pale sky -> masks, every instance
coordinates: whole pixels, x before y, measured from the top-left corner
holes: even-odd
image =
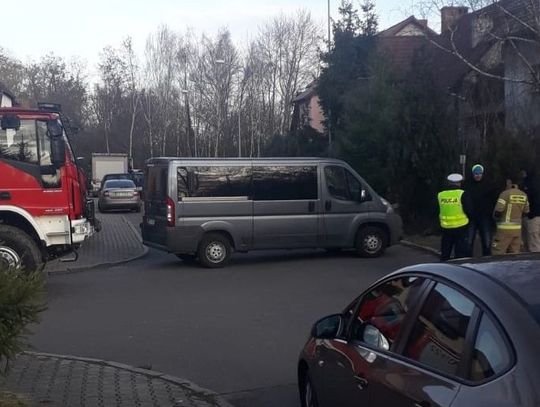
[[[316,21],[325,27],[327,11],[327,0],[139,0],[56,0],[52,2],[41,0],[26,0],[22,2],[7,1],[2,4],[0,27],[0,46],[24,61],[52,52],[67,59],[78,56],[88,63],[90,71],[95,66],[101,50],[107,45],[118,46],[126,36],[132,36],[136,50],[142,50],[148,34],[155,31],[160,24],[166,24],[175,30],[183,32],[190,27],[197,33],[215,34],[220,27],[228,27],[236,43],[240,45],[256,34],[259,26],[271,17],[283,13],[290,14],[301,8],[309,10]],[[381,29],[388,27],[408,16],[412,0],[376,0]],[[337,7],[341,0],[332,0],[332,17],[337,17]]]

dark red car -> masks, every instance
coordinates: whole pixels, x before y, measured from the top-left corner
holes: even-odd
[[[540,301],[540,255],[521,255],[516,257],[490,258],[470,263],[430,264],[410,267],[391,274],[375,284],[353,302],[341,313],[324,318],[315,324],[310,337],[301,354],[298,366],[299,391],[303,407],[356,407],[360,406],[383,407],[467,407],[471,406],[508,407],[512,406],[533,407],[540,406]]]

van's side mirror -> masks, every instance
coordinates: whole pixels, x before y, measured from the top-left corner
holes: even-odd
[[[65,164],[65,160],[66,148],[64,139],[61,137],[52,137],[51,140],[51,161],[53,165],[57,168],[61,167]]]
[[[366,202],[371,200],[371,196],[370,195],[367,191],[366,189],[362,189],[358,197],[358,201],[361,203]]]
[[[1,121],[1,129],[4,130],[11,129],[16,131],[20,129],[21,123],[20,118],[16,115],[3,115]]]

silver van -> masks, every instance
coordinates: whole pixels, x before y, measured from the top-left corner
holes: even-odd
[[[147,161],[145,172],[144,200],[145,212],[141,226],[144,245],[176,254],[180,259],[187,260],[198,258],[203,265],[209,267],[222,267],[228,262],[233,251],[240,252],[263,249],[323,248],[328,250],[355,249],[358,254],[365,257],[376,257],[382,255],[387,247],[399,241],[402,235],[402,220],[389,203],[381,197],[345,162],[333,159],[297,158],[238,159],[155,158]]]

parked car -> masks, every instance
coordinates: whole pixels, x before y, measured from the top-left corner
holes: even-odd
[[[141,194],[143,190],[144,180],[144,174],[139,170],[127,173],[120,173],[106,174],[102,181],[102,185],[107,181],[116,179],[131,180],[134,182],[137,191]]]
[[[140,195],[133,181],[128,179],[111,179],[104,182],[98,196],[98,209],[100,212],[104,212],[108,210],[132,210],[138,212],[141,210],[141,202]]]
[[[354,301],[341,313],[323,318],[314,325],[310,337],[301,353],[298,368],[299,391],[303,407],[348,407],[364,405],[387,407],[428,406],[432,407],[509,406],[533,407],[540,405],[540,354],[538,350],[540,333],[540,255],[521,255],[500,259],[494,258],[450,264],[431,264],[409,267],[392,274],[377,282]]]
[[[326,248],[331,250],[350,248],[365,257],[376,257],[382,255],[387,247],[398,242],[402,234],[402,220],[389,203],[378,195],[350,166],[340,160],[291,158],[271,159],[181,159],[160,158],[148,160],[145,175],[145,214],[141,225],[144,244],[175,254],[184,259],[198,257],[200,262],[207,267],[221,267],[227,263],[233,250],[243,252],[258,249]]]

